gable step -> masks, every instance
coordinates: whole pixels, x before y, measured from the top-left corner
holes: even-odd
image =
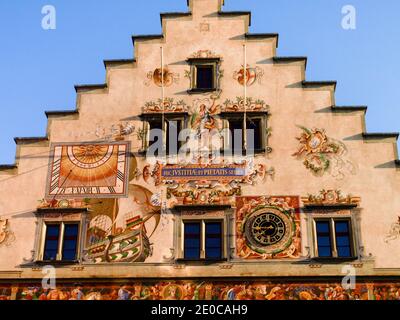
[[[163,19],[166,18],[176,18],[192,16],[192,13],[190,12],[164,12],[160,13],[160,19],[162,24]]]
[[[45,142],[49,141],[49,140],[47,136],[45,137],[15,137],[14,140],[17,145],[22,144],[31,144],[41,142]]]
[[[76,85],[74,86],[77,93],[82,92],[83,92],[100,89],[105,89],[107,88],[107,84],[88,84],[84,85]]]
[[[246,33],[245,36],[246,39],[251,40],[262,40],[267,39],[276,38],[276,48],[278,48],[279,42],[279,34],[277,33]]]
[[[363,133],[363,137],[366,139],[380,139],[395,138],[397,141],[398,139],[400,134],[395,132],[393,133]]]
[[[136,59],[111,59],[107,60],[103,60],[103,62],[106,69],[109,66],[121,65],[126,64],[131,64],[136,62]]]
[[[79,111],[77,110],[57,110],[55,111],[45,111],[45,114],[47,118],[52,117],[60,117],[64,116],[75,115],[79,114]]]
[[[282,56],[280,57],[276,56],[278,57],[273,57],[274,62],[281,63],[299,62],[305,62],[305,68],[307,68],[307,64],[308,58],[304,56],[291,56],[293,57],[287,56]]]
[[[149,34],[147,35],[132,35],[132,39],[133,45],[135,45],[135,41],[140,40],[160,40],[164,38],[165,37],[161,34]]]
[[[303,87],[308,88],[318,88],[326,86],[334,86],[334,90],[336,90],[337,82],[338,81],[302,81],[302,83]]]
[[[351,112],[364,111],[364,113],[366,113],[368,108],[367,106],[332,106],[332,110],[336,112]]]
[[[252,13],[249,11],[219,11],[218,14],[219,16],[226,17],[236,17],[245,15],[249,16],[249,26],[251,26],[252,18]]]
[[[15,164],[0,164],[0,170],[12,170],[17,169],[17,165]]]

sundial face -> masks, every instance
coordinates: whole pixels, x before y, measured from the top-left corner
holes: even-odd
[[[245,235],[248,245],[254,250],[265,253],[270,253],[277,252],[286,248],[292,239],[294,227],[292,218],[286,213],[278,209],[270,207],[272,208],[264,208],[256,211],[249,215],[244,222],[244,227]]]
[[[53,152],[49,170],[49,178],[47,190],[47,198],[56,199],[83,198],[102,197],[106,198],[111,197],[123,197],[127,195],[127,190],[129,171],[129,143],[123,142],[118,143],[86,144],[61,144],[53,146]]]

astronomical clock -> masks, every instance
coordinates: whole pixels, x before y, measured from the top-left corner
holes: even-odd
[[[118,143],[96,144],[58,144],[52,146],[52,153],[46,194],[47,198],[54,199],[66,198],[70,197],[77,198],[91,198],[96,197],[107,198],[122,197],[127,195],[128,178],[129,174],[128,162],[130,147],[129,143],[123,142]]]
[[[247,217],[244,222],[244,229],[248,245],[255,251],[261,253],[271,254],[280,252],[290,244],[295,226],[290,216],[282,210],[270,207],[272,208],[264,208],[254,212]]]
[[[279,196],[277,197],[237,197],[236,205],[237,209],[236,214],[236,232],[237,236],[236,245],[236,254],[239,258],[246,259],[293,259],[298,258],[301,252],[300,218],[299,209],[299,197]]]

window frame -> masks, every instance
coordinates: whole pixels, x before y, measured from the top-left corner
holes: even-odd
[[[160,121],[163,127],[166,129],[169,121],[175,121],[180,122],[181,127],[181,131],[187,129],[188,119],[188,113],[164,113],[164,117],[165,125],[162,124],[162,117],[163,117],[162,113],[154,113],[156,114],[142,115],[143,127],[143,131],[144,133],[142,143],[142,148],[141,152],[145,154],[151,145],[150,143],[150,139],[151,121]],[[180,132],[178,132],[178,144],[176,153],[170,153],[169,150],[163,150],[167,156],[176,156],[179,154],[179,150],[185,142],[183,141],[179,141],[179,136]],[[163,149],[167,146],[167,142],[164,140]],[[165,138],[169,139],[169,136]],[[161,156],[160,154],[155,156]]]
[[[221,116],[223,120],[224,125],[224,129],[227,129],[226,133],[230,132],[230,121],[241,119],[242,121],[242,130],[245,126],[245,121],[244,112],[230,112],[222,113]],[[262,129],[260,132],[260,137],[261,147],[252,149],[242,148],[242,153],[243,155],[249,152],[253,152],[255,154],[263,154],[267,151],[268,147],[268,134],[262,134]],[[246,112],[246,118],[247,122],[255,119],[260,121],[261,128],[267,128],[268,120],[268,112]],[[234,156],[234,151],[231,147],[231,143],[230,138],[234,138],[229,136],[225,136],[223,146],[223,153],[225,154],[229,152]],[[242,135],[242,145],[244,145],[244,135]],[[247,129],[247,123],[246,126]]]
[[[220,214],[214,215],[215,210],[200,209],[195,207],[186,209],[177,208],[173,209],[176,214],[177,218],[175,222],[174,249],[175,248],[174,260],[178,262],[191,263],[220,263],[229,260],[230,250],[230,236],[231,232],[230,217],[233,213],[231,209],[225,210],[216,208],[215,211],[223,211],[224,215]],[[202,248],[205,248],[205,237],[204,235],[205,227],[204,223],[210,222],[211,223],[219,222],[221,225],[221,250],[222,248],[221,259],[205,259],[205,251],[200,253],[200,260],[186,260],[184,254],[184,223],[202,223],[201,232],[201,244]],[[196,214],[199,210],[204,212],[200,214]]]
[[[218,91],[220,87],[220,62],[221,62],[220,58],[193,58],[187,60],[191,67],[190,72],[190,88],[188,91],[189,94],[197,93],[212,92]],[[213,70],[213,88],[197,88],[197,70],[198,66],[212,66]]]
[[[46,221],[46,220],[42,222],[42,233],[40,249],[39,254],[39,260],[45,262],[63,262],[65,263],[70,262],[74,262],[79,260],[79,256],[81,244],[82,236],[82,223],[79,221]],[[64,260],[63,256],[65,237],[65,225],[78,225],[78,229],[76,251],[75,260]],[[46,245],[47,227],[50,225],[55,225],[59,226],[59,235],[57,253],[55,260],[44,260],[44,256],[46,249]]]
[[[315,260],[330,261],[328,260],[338,261],[355,260],[359,258],[359,253],[356,229],[356,226],[353,218],[351,214],[345,214],[347,215],[339,214],[329,215],[314,215],[312,218],[312,228],[313,250],[313,259]],[[336,232],[335,223],[340,221],[344,221],[348,222],[349,232],[349,238],[351,254],[350,257],[339,257],[338,254],[336,239]],[[320,221],[324,221],[329,223],[329,234],[331,246],[331,257],[319,257],[318,247],[317,224]]]
[[[34,246],[32,253],[32,257],[30,260],[26,259],[26,265],[34,264],[33,265],[46,263],[50,263],[55,265],[74,264],[82,263],[83,255],[83,250],[85,246],[86,237],[86,233],[85,231],[88,223],[87,219],[89,210],[86,208],[45,208],[36,210],[35,215],[38,219],[37,223]],[[78,224],[78,234],[76,256],[75,260],[44,260],[45,238],[47,229],[46,224],[56,224],[61,225],[62,223],[67,224]],[[63,248],[63,241],[59,241],[58,248],[58,255]],[[59,236],[61,238],[61,232]]]

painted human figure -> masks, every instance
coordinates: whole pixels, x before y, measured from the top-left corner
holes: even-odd
[[[127,291],[127,287],[126,285],[122,285],[119,290],[118,293],[118,300],[129,300],[129,298],[131,294],[131,293],[128,289]]]

